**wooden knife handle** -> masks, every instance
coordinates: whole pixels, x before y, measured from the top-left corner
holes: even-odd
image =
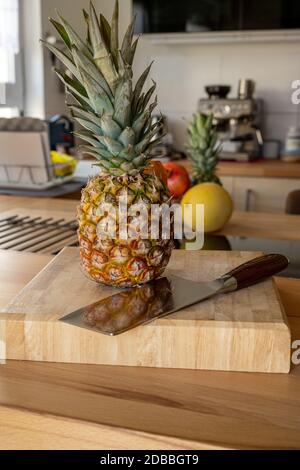
[[[242,289],[248,287],[276,274],[287,268],[289,264],[288,258],[282,255],[278,254],[269,254],[256,258],[245,263],[226,274],[226,277],[234,278],[236,281],[236,290]]]

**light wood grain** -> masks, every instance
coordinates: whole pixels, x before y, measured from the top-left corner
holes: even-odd
[[[55,203],[56,200],[53,200],[53,204],[48,207],[35,207],[34,203],[35,199],[32,199],[32,206],[25,204],[22,206],[18,206],[5,210],[1,211],[0,216],[0,221],[9,217],[16,215],[20,217],[29,216],[33,218],[40,217],[46,218],[51,217],[57,220],[64,219],[67,221],[65,222],[73,221],[76,217],[76,203],[68,207],[68,203],[65,208],[63,207],[57,207]],[[61,200],[58,201],[61,202]]]
[[[51,416],[0,406],[0,429],[1,435],[0,450],[97,450],[101,449],[118,450],[197,450],[208,449],[215,450],[221,448],[211,445],[204,445],[191,441],[130,430],[69,419],[56,416]]]
[[[279,214],[275,214],[256,212],[241,212],[235,211],[231,219],[222,230],[215,234],[218,235],[232,236],[254,238],[278,240],[300,241],[300,216],[296,215]]]
[[[277,287],[280,292],[280,296],[281,300],[284,305],[285,311],[288,312],[289,317],[295,317],[300,318],[300,305],[299,301],[300,291],[300,279],[288,279],[280,277],[276,277],[276,283]]]
[[[1,367],[0,384],[0,400],[3,405],[13,407],[72,418],[80,420],[199,442],[208,446],[243,448],[300,448],[300,404],[299,400],[300,382],[299,374],[294,372],[292,376],[196,371],[168,369],[134,368],[68,364],[52,364],[9,361],[7,365]]]
[[[17,295],[24,286],[53,258],[49,255],[42,255],[23,253],[12,251],[11,252],[0,250],[0,259],[2,269],[0,269],[0,308],[4,308],[12,299],[13,297]]]
[[[35,210],[39,212],[42,216],[52,216],[53,212],[62,212],[66,215],[67,213],[71,217],[76,216],[76,208],[78,205],[78,201],[61,199],[57,199],[32,197],[24,197],[10,196],[0,195],[0,213],[10,210],[18,211],[16,210],[20,209]]]
[[[251,162],[220,162],[218,165],[218,176],[235,176],[254,177],[277,178],[292,178],[290,179],[300,178],[300,163],[289,163],[280,161],[262,160]],[[177,163],[179,163],[186,167],[190,172],[191,166],[188,160],[183,160]]]
[[[213,446],[219,448],[300,449],[300,366],[293,366],[289,375],[218,372],[115,367],[106,366],[7,361],[6,365],[0,367],[0,402],[7,407],[1,416],[4,429],[1,440],[5,449],[60,449],[63,441],[63,448],[95,448],[95,435],[103,444],[101,448],[111,449],[118,448],[138,449],[140,441],[135,432],[146,432],[147,441],[141,442],[141,448],[166,449],[170,441],[170,448],[177,449],[173,436],[198,443],[183,444],[183,448],[209,449]],[[300,280],[275,278],[292,330],[293,339],[300,339]],[[33,277],[38,271],[28,260],[28,255],[20,254],[14,273],[19,284],[26,285],[30,269]],[[98,427],[91,425],[95,429],[92,442],[81,441],[87,434],[86,423],[102,423]],[[13,253],[2,262],[4,254],[0,252],[0,274],[5,273]],[[68,422],[71,426],[66,429],[65,420],[60,417],[77,418]],[[33,422],[30,410],[35,411]],[[0,296],[4,285],[0,282]],[[10,428],[9,438],[5,438]],[[110,434],[113,429],[117,434]],[[191,414],[195,419],[190,420]],[[41,258],[38,254],[35,259]],[[65,436],[68,440],[62,441]]]
[[[254,286],[229,295],[223,295],[185,309],[172,315],[115,337],[110,337],[78,327],[64,324],[57,320],[69,313],[116,292],[113,288],[102,287],[88,280],[80,270],[78,249],[66,247],[4,310],[0,318],[3,334],[6,339],[6,353],[8,359],[119,365],[217,370],[230,370],[287,373],[290,367],[290,332],[273,281],[269,280]],[[222,252],[196,252],[174,251],[167,272],[196,281],[213,280],[253,257],[258,253]]]

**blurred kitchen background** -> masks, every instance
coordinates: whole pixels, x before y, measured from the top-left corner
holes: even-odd
[[[231,85],[230,97],[237,97],[238,83],[241,78],[253,79],[256,84],[255,96],[263,100],[261,127],[264,138],[284,141],[290,127],[299,125],[299,107],[292,104],[292,82],[300,78],[300,31],[300,5],[296,0],[274,0],[248,1],[244,0],[158,1],[120,0],[121,26],[127,24],[133,9],[137,14],[137,32],[147,31],[140,41],[135,67],[137,75],[149,61],[155,60],[152,75],[158,84],[159,107],[168,120],[177,148],[183,149],[186,127],[184,119],[188,120],[197,109],[198,99],[206,97],[205,86],[212,84]],[[50,54],[41,47],[38,38],[51,39],[55,34],[47,18],[54,15],[56,7],[68,18],[70,23],[78,26],[78,32],[84,34],[84,26],[79,12],[81,8],[87,7],[88,0],[76,0],[76,9],[73,0],[4,0],[4,4],[20,5],[20,52],[16,57],[16,71],[7,72],[11,77],[16,76],[16,84],[7,86],[7,106],[1,109],[1,116],[13,116],[20,112],[27,116],[44,119],[66,112],[64,94],[56,76],[51,72],[52,64]],[[110,18],[113,0],[95,0],[95,7]],[[226,17],[235,15],[236,21],[229,22]],[[244,13],[235,11],[240,3]],[[9,58],[8,67],[13,68],[13,59]],[[242,25],[237,23],[238,16],[242,15]],[[18,50],[17,38],[11,38]],[[223,32],[209,30],[222,28]],[[1,66],[1,75],[5,73]],[[185,33],[184,29],[193,32]],[[241,27],[248,31],[240,31]],[[176,34],[170,32],[179,30]]]
[[[207,114],[213,112],[223,146],[219,171],[223,184],[233,196],[236,211],[242,214],[295,215],[300,214],[300,105],[296,103],[300,88],[300,0],[120,0],[121,34],[133,14],[137,14],[136,33],[141,35],[135,63],[135,72],[138,77],[149,62],[154,61],[151,77],[157,82],[159,109],[165,118],[167,135],[156,156],[178,160],[188,169],[184,156],[187,123],[197,110]],[[89,7],[87,0],[0,0],[0,119],[0,141],[0,194],[24,197],[79,199],[82,185],[95,170],[90,162],[74,149],[73,123],[69,121],[65,105],[65,90],[54,73],[55,58],[39,42],[39,38],[60,45],[48,18],[55,15],[56,8],[76,27],[79,34],[85,35],[80,9]],[[252,233],[253,240],[265,240],[258,243],[251,242],[251,227],[260,223],[248,217],[248,231],[243,229],[228,234],[232,248],[263,249],[274,244],[274,249],[288,252],[294,258],[299,251],[300,231],[299,219],[294,218],[290,228],[286,220],[273,218],[265,231]],[[114,0],[94,0],[95,7],[107,17],[111,17]],[[60,154],[75,155],[77,159],[85,159],[76,166],[72,160],[60,160]],[[29,118],[24,120],[6,120],[15,117]],[[10,138],[13,130],[20,140]],[[289,234],[281,233],[284,226]],[[6,208],[7,201],[0,208]]]

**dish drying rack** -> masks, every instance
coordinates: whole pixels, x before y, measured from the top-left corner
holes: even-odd
[[[0,164],[0,188],[6,188],[27,189],[39,191],[63,184],[74,179],[74,175],[69,175],[62,177],[54,177],[54,171],[57,166],[53,164],[43,165],[26,165]]]
[[[48,217],[44,218],[40,216],[12,215],[8,217],[0,219],[0,250],[12,250],[25,252],[55,254],[59,253],[65,246],[78,246],[77,235],[78,224],[76,220],[67,221],[64,217],[56,219],[52,217]]]

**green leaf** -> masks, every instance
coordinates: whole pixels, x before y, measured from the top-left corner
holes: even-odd
[[[154,140],[151,140],[151,141],[147,149],[143,151],[145,152],[145,151],[149,152],[150,150],[154,148],[161,143],[162,138],[166,135],[164,133],[162,136]]]
[[[114,119],[109,115],[104,115],[101,119],[101,126],[103,130],[104,135],[105,135],[113,139],[118,139],[122,131],[121,127],[120,127]]]
[[[211,146],[214,147],[215,147],[216,144],[218,139],[217,133],[214,133],[211,140]]]
[[[126,128],[125,128],[119,138],[119,141],[124,145],[122,146],[127,147],[130,145],[134,145],[136,140],[136,136],[135,132],[132,128],[128,127]]]
[[[92,45],[91,42],[90,32],[89,27],[90,18],[89,15],[85,9],[81,10],[83,11],[83,15],[87,26],[87,38],[86,40],[90,47]]]
[[[140,37],[138,37],[134,42],[132,45],[130,55],[130,65],[134,64],[133,63],[136,51],[139,40]]]
[[[124,172],[129,173],[133,170],[135,170],[136,166],[132,163],[134,162],[123,162],[120,166],[120,167],[123,171]]]
[[[151,113],[150,114],[149,110],[146,110],[141,114],[140,114],[134,122],[132,126],[138,138],[149,120]]]
[[[127,161],[131,161],[132,159],[136,157],[136,153],[134,147],[135,146],[129,145],[128,147],[122,150],[119,154],[119,158],[126,159]]]
[[[123,150],[123,146],[117,141],[109,137],[105,136],[98,136],[98,140],[99,140],[101,144],[103,144],[112,155],[117,156],[118,156],[121,151]]]
[[[107,25],[103,19],[101,29],[92,1],[90,4],[90,33],[94,51],[94,60],[97,66],[102,73],[111,90],[114,92],[116,88],[119,78],[110,52],[105,43],[106,39],[103,37],[108,34],[107,30],[106,33],[101,30],[103,28],[107,29]]]
[[[132,87],[132,83],[130,79],[123,78],[117,87],[116,91],[115,100],[115,105],[114,103],[115,109],[114,118],[123,129],[131,125],[131,101]]]
[[[85,107],[90,113],[94,113],[94,112],[91,106],[89,101],[87,102],[78,95],[77,96],[71,93],[69,93],[76,101],[79,105]]]
[[[133,94],[133,100],[132,104],[133,108],[133,112],[136,112],[139,98],[141,94],[146,81],[150,72],[153,62],[151,62],[151,63],[142,74],[139,78],[135,86]]]
[[[51,44],[45,41],[41,40],[42,43],[52,52],[75,77],[79,80],[81,80],[80,74],[76,66],[72,60],[64,53],[60,50]]]
[[[68,22],[58,13],[57,13],[60,20],[64,28],[67,33],[70,40],[71,44],[76,46],[78,50],[81,50],[87,54],[87,55],[91,55],[91,52],[87,45],[84,43],[80,37]]]
[[[146,151],[148,146],[154,142],[151,142],[151,141],[156,134],[156,131],[154,130],[145,135],[141,142],[140,142],[135,146],[135,150],[137,154],[144,153],[142,152]],[[158,138],[157,141],[161,141],[161,138]]]
[[[154,82],[153,86],[150,88],[144,96],[141,105],[142,110],[143,112],[146,108],[153,94],[156,89],[156,83]]]
[[[77,79],[72,79],[66,74],[61,72],[57,69],[54,69],[56,73],[60,79],[65,85],[72,95],[79,96],[82,100],[88,104],[90,104],[90,101],[88,97],[87,93],[85,89]]]
[[[68,107],[70,110],[72,115],[76,117],[81,117],[95,123],[96,124],[100,127],[101,127],[101,119],[92,111],[88,111],[84,108],[71,104],[72,105],[68,105]]]
[[[208,130],[210,130],[213,124],[213,114],[211,113],[206,120],[205,127]]]
[[[100,26],[98,20],[93,4],[91,2],[90,8],[90,12],[91,20],[90,24],[91,28],[91,36],[94,48],[94,59],[97,66],[102,73],[110,88],[114,92],[119,78],[114,63],[112,56],[110,53],[110,38],[111,34],[110,30],[110,26],[105,18],[101,14],[100,19]]]
[[[49,19],[49,20],[55,28],[64,42],[68,49],[71,49],[71,42],[69,37],[63,25],[52,18]]]
[[[102,171],[107,172],[108,169],[111,174],[112,174],[111,166],[109,162],[104,160],[102,160],[98,163],[93,166],[98,166]],[[118,168],[117,172],[118,170],[120,173],[119,175],[115,175],[118,176],[122,175],[123,171],[122,173]]]
[[[79,68],[82,77],[83,83],[95,113],[101,115],[105,112],[109,114],[113,114],[114,108],[108,95],[102,87],[84,70],[81,68]]]
[[[112,18],[111,29],[110,48],[115,65],[116,68],[118,68],[118,64],[119,44],[119,34],[118,30],[119,24],[119,4],[118,0],[116,0],[115,5],[115,6]]]
[[[72,133],[76,136],[92,145],[92,146],[101,148],[101,146],[100,142],[93,138],[91,135],[90,131],[86,131],[86,133],[83,131],[79,132],[79,131]]]
[[[111,99],[113,98],[110,88],[104,77],[101,72],[95,64],[93,60],[88,57],[82,52],[78,50],[73,46],[72,51],[75,62],[78,69],[80,68],[85,71],[98,83]]]
[[[94,51],[94,59],[106,56],[108,53],[102,38],[100,27],[96,12],[94,6],[92,2],[90,2],[90,14],[89,12],[90,20],[89,24],[90,28],[90,36]]]
[[[98,148],[96,148],[92,146],[80,146],[80,149],[94,156],[98,159],[103,159],[110,160],[112,155],[111,154],[111,153],[104,149]]]
[[[132,65],[132,55],[131,50],[132,46],[131,46],[133,38],[134,26],[136,18],[136,14],[132,21],[129,25],[125,34],[122,44],[121,50],[121,54],[123,59],[127,64]]]
[[[110,161],[112,156],[110,152],[105,149],[99,149],[101,148],[97,149],[97,153],[101,156],[100,157]]]
[[[213,121],[213,116],[211,115],[206,116],[199,113],[194,115],[191,123],[188,128],[189,139],[187,148],[188,152],[188,156],[193,166],[193,172],[195,177],[195,181],[202,182],[215,182],[219,183],[219,180],[215,173],[218,160],[218,154],[220,150],[220,146],[218,144],[218,136]]]
[[[105,17],[101,14],[100,15],[100,31],[102,40],[104,43],[107,51],[110,52],[111,36],[111,28],[108,22]]]
[[[92,122],[88,120],[77,117],[75,117],[76,120],[80,125],[94,134],[98,136],[98,135],[102,135],[102,129],[98,126]]]
[[[133,160],[133,161],[134,166],[137,168],[141,168],[147,161],[148,160],[146,155],[142,154],[138,156]]]
[[[111,55],[107,55],[105,56],[96,58],[95,61],[97,65],[97,66],[102,73],[109,86],[113,93],[114,93],[119,82],[119,77],[116,69],[114,65],[113,60]]]
[[[97,66],[102,73],[110,88],[114,92],[116,88],[119,78],[113,59],[112,55],[110,53],[110,38],[107,46],[106,42],[108,41],[107,35],[110,35],[110,27],[104,17],[101,17],[101,29],[100,27],[94,6],[91,1],[90,8],[90,28],[91,38],[94,50],[94,59]]]
[[[164,123],[162,118],[153,124],[153,126],[152,124],[147,132],[148,133],[153,132],[154,134],[156,133],[160,133],[164,128]]]

